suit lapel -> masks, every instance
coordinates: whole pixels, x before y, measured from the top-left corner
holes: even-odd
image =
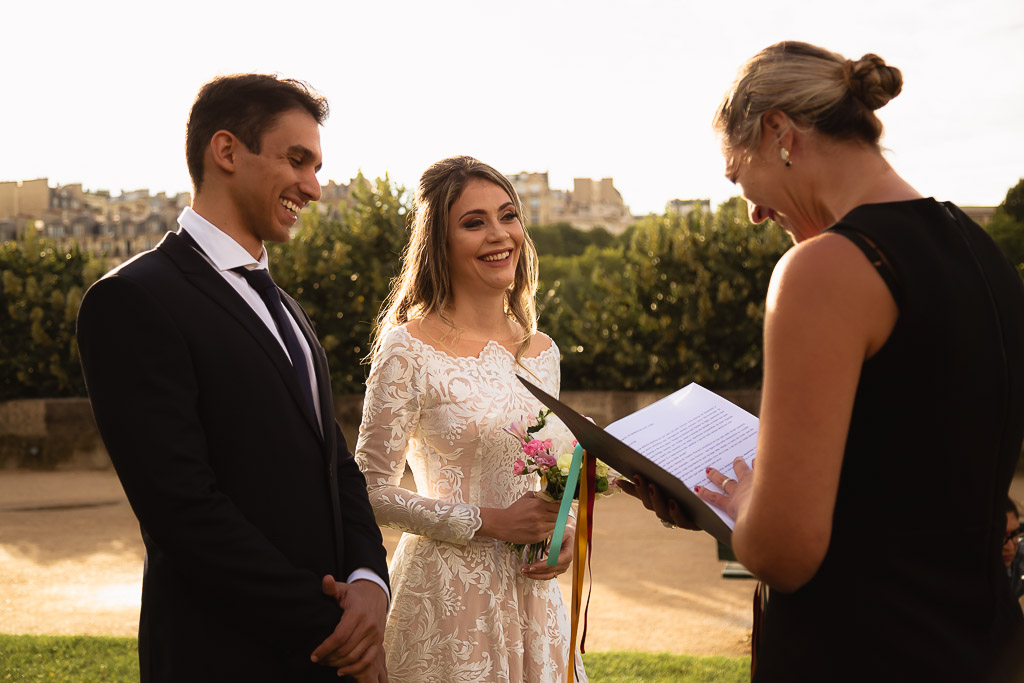
[[[248,331],[267,355],[287,386],[293,399],[304,414],[311,428],[319,435],[322,431],[317,428],[315,414],[311,414],[305,398],[299,386],[295,371],[281,345],[255,312],[208,262],[183,239],[175,233],[168,233],[156,248],[167,255],[196,287],[219,305]],[[315,364],[320,344],[310,344]],[[301,328],[306,329],[303,318],[297,317]],[[284,301],[290,301],[290,297],[284,296]]]
[[[334,452],[331,444],[334,440],[334,412],[329,371],[326,355],[306,314],[298,303],[282,290],[282,302],[297,322],[311,351],[316,378],[316,384],[321,416],[321,433],[328,453]]]
[[[335,534],[335,553],[336,565],[339,569],[345,566],[344,539],[345,526],[341,514],[341,496],[338,478],[338,434],[340,430],[336,426],[329,370],[326,355],[317,338],[311,323],[299,304],[282,291],[282,301],[298,322],[312,352],[316,375],[322,423],[322,441],[323,455],[328,466],[328,481],[332,504],[332,512]]]

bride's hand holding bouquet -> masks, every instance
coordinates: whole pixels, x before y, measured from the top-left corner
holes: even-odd
[[[513,423],[505,430],[519,440],[523,457],[516,459],[513,468],[513,475],[532,477],[538,481],[540,489],[535,496],[548,501],[557,508],[565,495],[574,453],[577,442],[565,425],[546,408],[532,420]],[[572,541],[575,529],[575,520],[571,519],[566,525],[556,565],[548,566],[546,556],[550,543],[550,531],[542,540],[533,542],[510,540],[510,547],[529,564],[524,573],[537,578],[551,578],[567,569],[573,558]],[[596,494],[609,495],[616,490],[613,486],[617,476],[606,464],[598,460],[596,464]],[[579,497],[578,484],[569,494],[574,501]]]

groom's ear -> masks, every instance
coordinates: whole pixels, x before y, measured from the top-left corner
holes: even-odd
[[[234,173],[237,168],[238,154],[242,146],[241,142],[232,132],[225,130],[219,130],[212,137],[207,152],[207,157],[209,161],[223,172],[229,174]]]

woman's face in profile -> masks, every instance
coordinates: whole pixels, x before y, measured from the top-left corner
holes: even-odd
[[[763,140],[761,146],[752,152],[732,150],[726,152],[726,177],[738,187],[742,196],[747,201],[749,220],[756,225],[770,219],[776,222],[788,231],[792,232],[786,222],[786,217],[777,209],[779,189],[775,186],[779,185],[778,179],[779,169],[773,167],[773,160],[778,165],[779,159],[766,158]]]
[[[763,136],[757,149],[752,151],[736,150],[725,150],[726,177],[738,187],[748,206],[748,216],[752,223],[759,224],[767,220],[774,221],[790,234],[796,243],[820,232],[809,221],[800,219],[807,214],[799,209],[800,203],[795,190],[800,189],[792,182],[793,169],[786,166],[780,154],[781,146],[772,136]]]

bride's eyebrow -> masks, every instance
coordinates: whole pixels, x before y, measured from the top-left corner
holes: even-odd
[[[486,215],[486,211],[482,209],[473,209],[466,212],[458,218],[459,222],[467,216],[472,215]]]
[[[467,216],[472,215],[485,215],[488,213],[483,209],[471,209],[460,216],[458,219],[460,221]],[[498,209],[499,212],[510,206],[513,206],[513,202],[509,201],[501,205]]]

